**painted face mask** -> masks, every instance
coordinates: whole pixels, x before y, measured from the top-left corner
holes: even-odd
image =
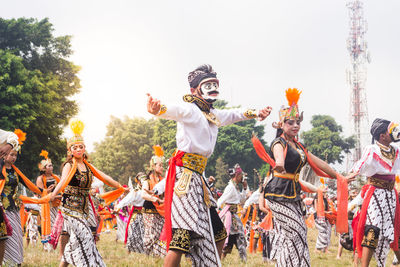
[[[217,81],[215,80],[210,80],[212,81],[208,81],[201,84],[200,89],[202,96],[208,103],[212,103],[216,101],[218,99],[219,91],[219,85]]]
[[[393,142],[399,142],[400,140],[400,130],[399,125],[398,123],[394,123],[392,122],[389,126],[389,131],[391,138]]]

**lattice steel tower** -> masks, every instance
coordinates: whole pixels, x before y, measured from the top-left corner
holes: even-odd
[[[367,43],[365,39],[365,34],[367,30],[367,24],[363,15],[363,3],[359,0],[347,1],[347,6],[349,10],[349,14],[350,20],[349,24],[350,28],[349,36],[347,40],[347,46],[350,56],[351,68],[347,72],[347,79],[350,85],[351,92],[350,111],[350,116],[352,127],[352,133],[356,138],[356,146],[352,156],[353,163],[361,158],[361,155],[363,147],[368,144],[369,136],[369,127],[367,102],[365,86],[367,75],[367,69],[366,67],[370,60]]]

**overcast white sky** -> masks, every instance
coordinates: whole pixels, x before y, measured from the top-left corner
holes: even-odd
[[[75,52],[71,60],[82,67],[80,74],[82,89],[76,99],[81,103],[79,116],[86,124],[84,135],[91,152],[94,143],[103,140],[111,115],[119,117],[126,115],[150,118],[145,109],[146,91],[166,102],[179,102],[182,95],[189,92],[187,74],[197,66],[206,63],[211,64],[217,72],[220,80],[221,98],[226,100],[232,105],[259,108],[270,105],[275,109],[265,123],[268,138],[272,139],[275,132],[271,126],[272,121],[277,120],[279,107],[285,103],[284,90],[290,87],[297,87],[303,91],[299,105],[305,116],[304,131],[309,129],[311,116],[315,114],[327,114],[332,116],[350,132],[349,109],[350,92],[345,73],[349,66],[349,55],[345,44],[349,33],[349,19],[346,1],[332,0],[274,0],[248,0],[244,1],[224,0],[193,1],[189,0],[105,1],[72,0],[68,1],[40,0],[8,1],[2,0],[0,11],[1,18],[33,17],[39,19],[47,17],[54,26],[55,35],[73,35],[72,47]],[[399,121],[398,106],[399,95],[400,45],[399,25],[400,0],[364,0],[364,14],[368,24],[367,39],[372,60],[368,67],[367,94],[370,123],[376,116]]]

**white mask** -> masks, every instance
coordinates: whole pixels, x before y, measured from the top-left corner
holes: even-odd
[[[390,135],[391,135],[392,140],[395,142],[399,142],[400,140],[400,130],[399,126],[395,126],[397,127],[394,127]]]
[[[216,101],[218,98],[219,93],[218,88],[219,90],[219,85],[217,81],[211,81],[213,80],[201,84],[200,90],[202,95],[202,96],[208,103],[212,103]]]

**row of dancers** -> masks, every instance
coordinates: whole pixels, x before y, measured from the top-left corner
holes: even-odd
[[[212,154],[216,143],[219,127],[250,119],[265,120],[273,110],[269,106],[259,110],[251,109],[214,109],[213,104],[219,97],[219,81],[216,73],[210,65],[203,65],[188,74],[190,93],[183,96],[183,101],[177,105],[164,103],[148,94],[147,107],[148,112],[159,118],[177,121],[176,151],[168,162],[167,176],[162,180],[162,172],[156,171],[158,167],[160,154],[151,159],[152,171],[136,177],[141,184],[141,196],[144,200],[141,211],[130,215],[137,217],[143,216],[144,234],[142,247],[157,256],[164,256],[164,266],[179,266],[183,254],[190,259],[193,266],[221,266],[221,258],[231,251],[232,244],[243,248],[242,227],[236,214],[241,197],[236,185],[243,173],[239,165],[232,168],[231,175],[238,177],[229,182],[224,194],[217,201],[204,175],[208,159]],[[310,257],[301,191],[312,193],[321,191],[315,186],[300,179],[300,171],[308,163],[317,175],[337,180],[337,206],[336,229],[339,233],[349,232],[347,208],[348,196],[348,185],[358,174],[368,176],[368,184],[364,187],[361,194],[363,201],[355,238],[355,248],[363,266],[368,266],[373,253],[379,266],[383,266],[390,247],[399,257],[400,209],[397,192],[394,188],[395,175],[400,170],[399,149],[391,143],[400,140],[398,124],[382,119],[376,119],[370,128],[374,143],[367,147],[362,157],[345,177],[338,173],[325,162],[314,155],[297,139],[303,117],[298,105],[301,92],[295,88],[286,90],[288,105],[279,109],[279,121],[273,124],[277,132],[268,152],[255,135],[251,140],[258,156],[272,166],[271,176],[262,189],[262,199],[272,218],[265,222],[265,227],[273,227],[274,233],[269,257],[278,266],[310,266]],[[28,180],[14,165],[19,145],[14,134],[2,131],[0,152],[3,159],[1,186],[3,211],[1,215],[0,228],[4,232],[0,244],[0,258],[5,249],[5,260],[10,249],[8,244],[14,235],[23,236],[16,228],[21,229],[20,217],[16,203],[20,200],[27,204],[41,204],[44,231],[50,234],[49,243],[59,239],[63,248],[60,266],[106,266],[96,246],[98,223],[95,206],[90,195],[90,189],[95,177],[116,190],[101,195],[107,205],[129,191],[129,187],[125,187],[89,163],[85,144],[82,136],[83,122],[75,120],[69,123],[74,133],[67,143],[67,159],[63,165],[60,180],[51,190],[47,187],[40,188]],[[15,197],[17,183],[21,183],[38,196],[37,198],[23,196]],[[50,226],[52,204],[58,201],[59,205],[54,230]],[[325,211],[323,201],[318,201],[317,218]],[[147,243],[146,237],[151,237],[153,243]],[[241,258],[245,260],[247,255],[240,253]],[[243,190],[249,190],[243,182]]]

